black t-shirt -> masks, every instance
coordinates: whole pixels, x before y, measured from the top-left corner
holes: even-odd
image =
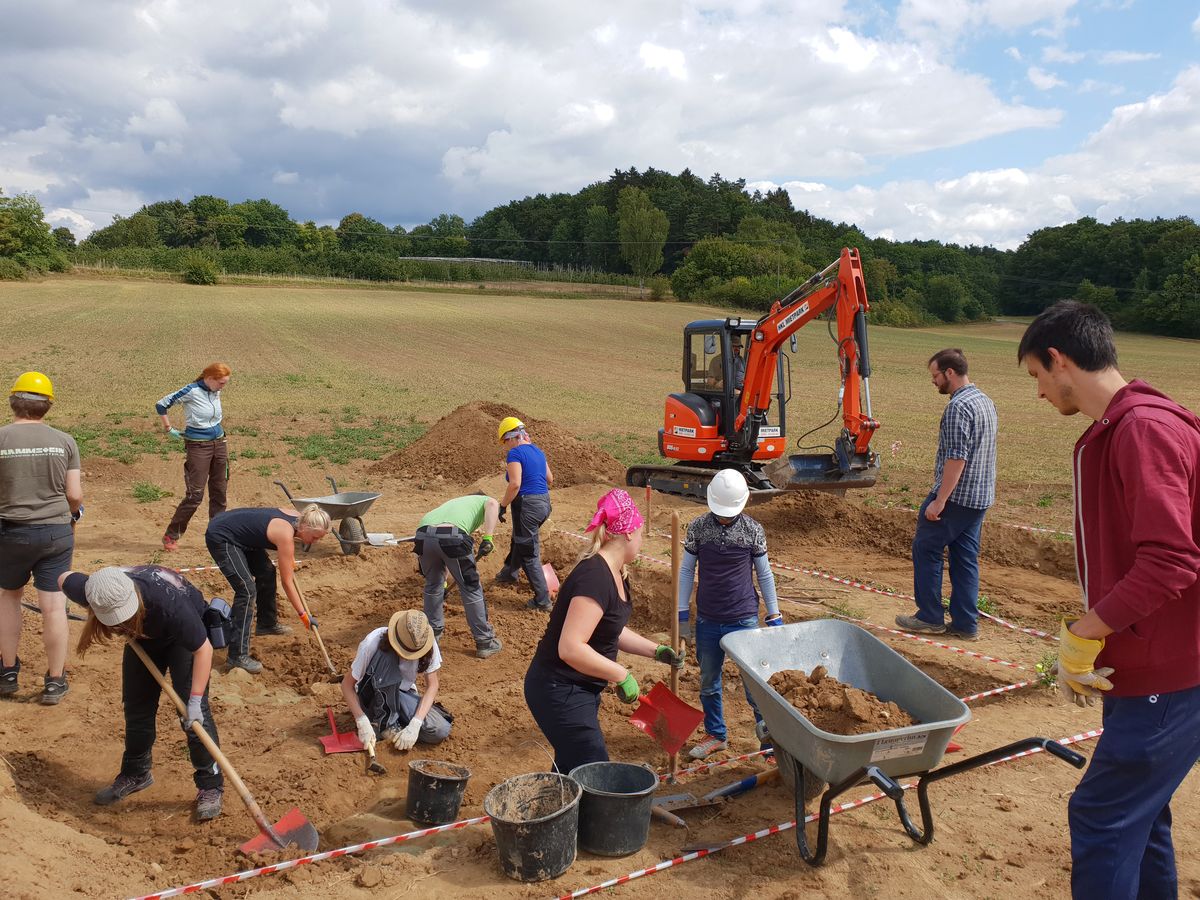
[[[207,605],[203,594],[182,576],[170,569],[154,565],[123,567],[124,572],[138,587],[146,610],[143,627],[146,641],[180,644],[190,652],[195,652],[203,645],[208,636],[202,617]],[[66,577],[62,590],[71,601],[87,607],[85,587],[89,576],[76,572]]]
[[[285,520],[295,528],[299,518],[282,513],[278,508],[267,508],[241,508],[228,510],[211,519],[206,532],[206,542],[210,544],[217,543],[230,543],[245,549],[278,549],[269,540],[266,533],[271,522],[276,518]]]
[[[547,628],[534,654],[534,660],[562,679],[585,686],[603,688],[607,681],[580,673],[559,657],[558,646],[562,630],[572,599],[577,596],[589,597],[598,602],[604,612],[587,644],[603,656],[613,661],[617,660],[619,636],[629,620],[632,607],[628,581],[623,582],[627,601],[622,601],[610,568],[603,558],[597,554],[578,563],[562,585]]]

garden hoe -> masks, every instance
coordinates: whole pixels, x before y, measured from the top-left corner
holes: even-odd
[[[273,827],[228,759],[199,722],[191,722],[191,730],[197,736],[235,788],[260,831],[259,835],[240,845],[242,852],[248,854],[286,848],[291,845],[297,846],[301,851],[310,852],[317,849],[319,837],[315,828],[296,806],[286,812]],[[181,718],[187,715],[186,706],[138,642],[127,638],[129,645],[164,691],[173,701]]]

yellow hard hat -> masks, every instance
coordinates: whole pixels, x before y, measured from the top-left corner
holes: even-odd
[[[498,428],[498,440],[503,443],[506,433],[525,427],[523,422],[514,416],[508,416],[501,421]]]
[[[28,371],[21,374],[13,384],[10,394],[25,393],[39,395],[53,401],[54,397],[52,383],[46,375],[35,371]]]

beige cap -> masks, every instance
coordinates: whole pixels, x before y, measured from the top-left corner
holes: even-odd
[[[140,601],[134,583],[120,567],[106,567],[88,577],[84,589],[86,600],[100,622],[108,626],[114,626],[133,618],[137,613]]]
[[[415,610],[397,611],[390,619],[387,636],[392,648],[404,659],[418,659],[428,652],[434,641],[434,635],[427,618],[423,612]]]

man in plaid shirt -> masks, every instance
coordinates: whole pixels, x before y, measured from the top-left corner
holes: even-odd
[[[941,419],[933,487],[920,509],[912,550],[916,615],[896,617],[896,624],[908,631],[933,634],[946,634],[961,640],[977,640],[980,537],[984,516],[994,501],[997,419],[994,403],[968,379],[968,363],[960,349],[944,349],[933,355],[928,364],[932,382],[941,395],[951,395]],[[951,588],[949,625],[945,625],[942,601],[943,554],[948,547]]]

